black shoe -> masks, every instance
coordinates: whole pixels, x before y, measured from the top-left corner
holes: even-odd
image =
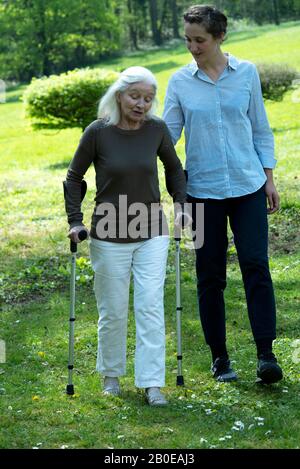
[[[278,364],[275,355],[271,352],[259,355],[258,359],[257,372],[257,378],[256,382],[263,384],[271,384],[277,382],[283,378],[282,370]]]
[[[237,380],[237,376],[233,369],[230,366],[230,361],[228,358],[218,357],[214,362],[212,366],[211,370],[215,379],[220,382],[226,382],[235,381]]]

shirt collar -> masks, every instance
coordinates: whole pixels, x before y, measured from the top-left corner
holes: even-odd
[[[232,55],[228,53],[225,53],[225,54],[228,58],[228,65],[231,69],[236,70],[238,66],[238,62],[237,58]],[[195,75],[198,71],[199,70],[197,64],[195,60],[193,60],[190,64],[190,68],[192,75]]]
[[[225,54],[228,58],[228,66],[234,70],[236,70],[238,66],[238,62],[237,58],[232,55],[228,53],[225,53]]]

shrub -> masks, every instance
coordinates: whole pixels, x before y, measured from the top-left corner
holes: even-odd
[[[270,100],[277,101],[282,100],[284,93],[293,87],[293,82],[298,76],[298,72],[287,65],[283,64],[276,64],[259,63],[257,66],[259,73],[261,82],[263,97]]]
[[[40,79],[33,79],[24,94],[23,99],[25,103],[25,109],[26,115],[31,121],[34,128],[66,128],[79,127],[83,129],[97,118],[97,106],[100,98],[104,95],[108,88],[118,77],[118,73],[99,69],[82,69],[67,72],[60,75],[53,75],[49,77],[44,77]]]

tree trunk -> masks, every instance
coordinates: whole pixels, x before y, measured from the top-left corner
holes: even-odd
[[[128,13],[129,11],[130,16],[129,27],[129,31],[131,42],[132,45],[134,49],[139,50],[138,41],[138,34],[136,25],[134,24],[135,18],[135,17],[132,6],[132,0],[128,0],[127,3]]]
[[[178,18],[177,1],[175,0],[170,0],[171,5],[172,17],[173,33],[173,37],[177,39],[178,38],[180,38],[179,31],[178,22]]]
[[[149,0],[150,11],[151,23],[152,35],[155,45],[161,45],[162,43],[161,31],[158,27],[158,15],[157,0]]]
[[[273,0],[273,15],[274,23],[277,25],[281,24],[280,23],[279,13],[278,4],[278,0]]]
[[[42,75],[50,75],[51,71],[51,66],[50,66],[47,36],[46,27],[46,6],[44,0],[40,0],[37,4],[36,31],[36,35],[38,43],[40,46],[41,55]]]

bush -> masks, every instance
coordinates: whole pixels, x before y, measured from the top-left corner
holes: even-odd
[[[297,71],[284,64],[273,64],[261,63],[257,65],[259,73],[261,82],[263,97],[270,100],[277,101],[282,100],[284,93],[293,87],[293,82],[298,76]]]
[[[61,129],[66,128],[79,127],[83,129],[97,118],[97,108],[99,100],[105,93],[109,87],[118,77],[118,72],[95,69],[82,69],[39,79],[34,78],[24,94],[23,99],[25,103],[25,107],[26,117],[30,118],[34,128],[57,128]]]

